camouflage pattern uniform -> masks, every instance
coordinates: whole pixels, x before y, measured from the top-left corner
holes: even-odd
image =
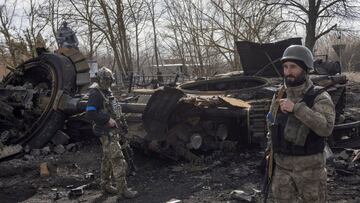
[[[119,134],[122,128],[125,123],[116,122],[118,126],[110,127],[109,122],[122,120],[121,106],[117,102],[111,91],[110,86],[113,80],[111,71],[106,68],[101,68],[98,73],[105,74],[105,76],[100,77],[99,84],[95,83],[91,86],[90,86],[88,102],[86,110],[86,114],[89,120],[93,121],[93,131],[95,135],[99,137],[102,145],[102,149],[101,176],[101,187],[104,192],[121,195],[127,198],[133,198],[138,193],[135,191],[128,190],[126,179],[127,162],[125,160],[120,143],[120,136]],[[112,180],[116,183],[116,189],[111,184]],[[103,77],[104,79],[111,79],[108,81],[104,81],[101,87]]]
[[[98,111],[87,111],[89,118],[93,120],[96,118],[94,125],[94,132],[100,139],[102,145],[102,149],[103,153],[101,167],[101,186],[104,187],[111,185],[111,175],[116,183],[117,190],[120,192],[126,188],[126,170],[127,164],[124,158],[122,151],[121,146],[119,142],[120,138],[115,128],[110,128],[107,126],[107,122],[110,118],[113,111],[111,103],[111,99],[115,99],[112,95],[111,91],[106,91],[102,90],[95,84],[90,87],[89,98],[88,110],[90,106],[100,110]],[[92,101],[98,101],[102,101],[102,106]],[[104,116],[103,122],[99,121]]]
[[[293,156],[275,152],[274,156],[275,168],[271,188],[273,199],[277,202],[281,203],[298,202],[325,202],[326,194],[326,173],[324,152],[320,153],[301,156]],[[309,108],[305,103],[300,101],[304,96],[308,89],[313,85],[311,80],[307,79],[305,83],[297,87],[287,87],[286,92],[287,98],[295,104],[293,113],[289,113],[288,118],[284,132],[285,137],[294,138],[293,143],[300,143],[304,144],[306,137],[311,129],[319,136],[324,137],[330,136],[333,129],[335,118],[335,114],[334,105],[329,94],[325,91],[316,96],[313,107]],[[271,104],[270,111],[275,116],[280,111],[279,104],[274,96]],[[271,138],[269,143],[271,147]]]
[[[119,140],[119,135],[110,130],[109,135],[100,136],[100,140],[102,144],[102,150],[103,152],[101,166],[101,186],[104,188],[109,185],[111,185],[111,177],[112,175],[116,185],[117,191],[122,192],[127,189],[126,174],[127,163],[126,162],[119,143],[120,139]]]

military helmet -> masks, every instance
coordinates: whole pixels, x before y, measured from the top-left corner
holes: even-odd
[[[98,70],[97,75],[98,79],[102,80],[107,79],[115,80],[114,79],[114,78],[113,74],[111,70],[104,66],[102,67]]]
[[[96,75],[97,76],[100,87],[104,88],[105,89],[109,88],[114,81],[115,79],[113,74],[112,71],[104,66],[103,67],[99,69]]]
[[[302,62],[306,65],[308,69],[307,72],[309,72],[313,70],[314,69],[313,64],[313,55],[311,51],[306,47],[301,45],[292,45],[285,49],[285,50],[281,59],[281,62],[284,62],[288,60],[297,60]]]

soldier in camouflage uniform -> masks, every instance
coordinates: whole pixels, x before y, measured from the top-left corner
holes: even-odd
[[[121,107],[117,103],[110,88],[114,80],[112,72],[107,67],[102,67],[97,74],[98,83],[95,83],[90,86],[88,103],[87,105],[86,112],[87,118],[94,122],[93,129],[95,135],[99,136],[102,146],[103,153],[101,167],[101,188],[105,193],[116,194],[122,197],[129,198],[133,198],[137,195],[137,191],[132,191],[127,187],[126,176],[127,165],[122,152],[118,130],[122,127],[120,123],[115,120],[122,118]],[[112,178],[117,187],[111,186]]]
[[[271,189],[273,199],[277,202],[283,203],[298,202],[313,203],[317,202],[322,203],[326,201],[326,174],[324,150],[326,137],[330,136],[334,127],[335,117],[335,112],[334,105],[329,94],[321,87],[314,86],[307,73],[313,69],[313,57],[311,51],[304,46],[296,45],[292,45],[285,50],[281,60],[284,72],[284,84],[273,98],[269,113],[267,117],[269,132],[268,137],[269,141],[268,149],[273,152],[275,166],[272,179]]]

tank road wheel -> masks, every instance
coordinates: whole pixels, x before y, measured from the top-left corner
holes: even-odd
[[[9,87],[22,88],[33,92],[33,97],[30,103],[32,108],[26,109],[19,109],[18,112],[25,112],[16,116],[18,120],[24,123],[20,129],[15,125],[5,130],[9,132],[14,132],[19,135],[16,140],[12,140],[11,142],[5,144],[16,144],[29,145],[30,148],[40,148],[47,144],[59,129],[63,129],[66,117],[65,113],[58,109],[60,98],[64,94],[72,96],[80,89],[83,84],[79,85],[77,81],[77,69],[75,64],[67,57],[60,54],[50,53],[43,53],[38,57],[28,60],[16,68],[21,74],[13,72],[6,77],[3,83],[5,88]]]

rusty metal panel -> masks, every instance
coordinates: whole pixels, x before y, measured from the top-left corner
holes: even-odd
[[[79,62],[80,61],[84,60],[87,58],[80,52],[78,52],[74,54],[67,57],[71,57],[69,58],[75,63]]]
[[[59,53],[68,57],[74,62],[72,63],[76,63],[80,61],[85,60],[86,58],[81,52],[75,49],[69,48],[61,48],[56,52]]]
[[[87,60],[81,60],[83,61],[79,61],[75,64],[76,72],[79,73],[84,72],[88,72],[90,70]]]
[[[244,100],[234,98],[226,97],[221,97],[220,95],[219,99],[227,104],[228,104],[235,107],[246,108],[250,108],[251,106],[248,102],[242,101]]]
[[[62,47],[62,48],[59,49],[55,52],[61,54],[62,54],[66,56],[70,56],[76,54],[78,51],[79,53],[79,51],[75,49]]]
[[[77,73],[76,76],[76,85],[80,86],[89,84],[91,82],[90,77],[90,73]]]

